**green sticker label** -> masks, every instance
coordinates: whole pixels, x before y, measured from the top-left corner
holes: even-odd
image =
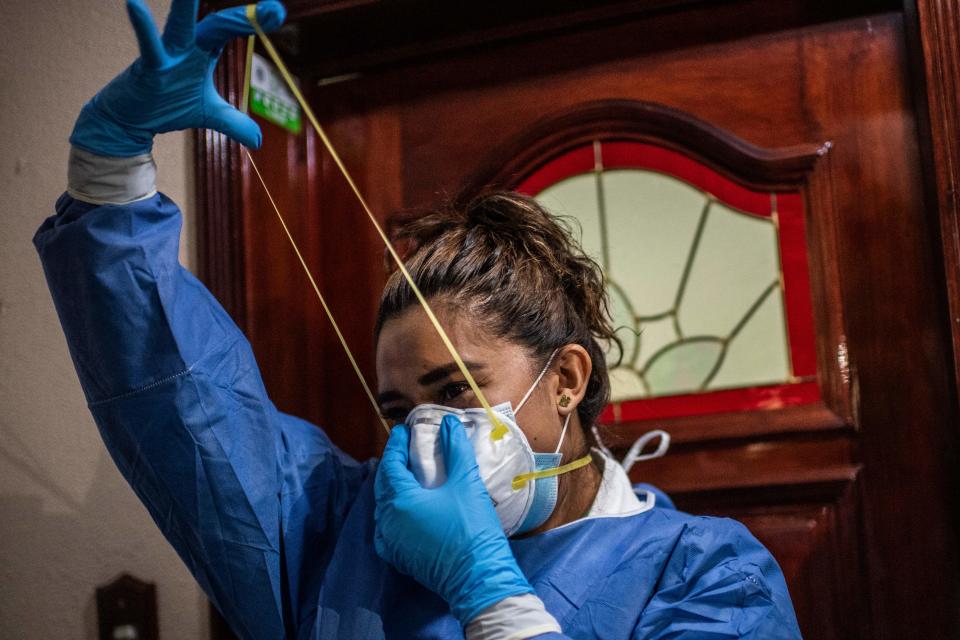
[[[250,92],[250,111],[282,127],[295,134],[299,134],[302,128],[302,120],[301,109],[295,98],[289,90],[280,74],[271,63],[258,54],[254,54],[251,69]]]

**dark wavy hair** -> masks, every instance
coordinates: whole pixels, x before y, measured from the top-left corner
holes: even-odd
[[[590,428],[609,400],[610,384],[603,344],[621,346],[611,322],[603,272],[597,263],[584,253],[566,220],[552,215],[531,197],[511,192],[487,192],[462,205],[452,204],[414,216],[397,228],[395,238],[408,248],[404,264],[431,305],[468,310],[486,332],[524,346],[542,367],[555,349],[575,342],[586,349],[592,361],[592,370],[584,398],[578,406],[578,414],[591,442]],[[378,339],[384,323],[418,302],[411,288],[398,270],[385,283],[374,334]]]

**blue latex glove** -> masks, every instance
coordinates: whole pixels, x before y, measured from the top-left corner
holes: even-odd
[[[116,157],[130,157],[150,152],[154,134],[192,128],[208,128],[218,131],[251,148],[260,148],[261,130],[253,120],[230,105],[217,93],[213,79],[213,71],[222,48],[231,38],[254,33],[242,5],[206,16],[200,23],[196,23],[198,0],[173,0],[169,16],[161,38],[144,0],[127,0],[127,9],[140,47],[140,57],[83,106],[70,139],[71,144],[95,154]],[[257,21],[265,31],[277,28],[285,18],[284,6],[275,0],[267,0],[257,4]]]
[[[381,557],[445,599],[462,625],[466,625],[481,611],[507,597],[534,592],[517,564],[488,493],[480,477],[474,451],[458,418],[448,414],[440,425],[440,441],[448,476],[444,485],[431,489],[423,488],[408,468],[409,428],[400,424],[392,430],[377,472],[375,485],[376,507],[375,548]]]

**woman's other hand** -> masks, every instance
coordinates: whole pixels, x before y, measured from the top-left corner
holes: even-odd
[[[480,612],[507,597],[534,592],[515,560],[488,493],[480,477],[474,452],[460,421],[454,415],[446,415],[440,425],[440,441],[448,476],[444,485],[431,489],[422,488],[408,467],[409,428],[400,424],[392,430],[376,476],[375,544],[377,553],[401,572],[409,575],[444,598],[464,628]]]
[[[193,128],[208,128],[218,131],[251,148],[260,148],[261,133],[257,123],[224,100],[214,87],[213,72],[223,46],[234,37],[253,34],[254,30],[246,14],[246,6],[235,7],[210,14],[197,24],[196,19],[199,0],[173,0],[162,36],[158,31],[144,0],[127,0],[127,8],[139,45],[140,57],[84,105],[70,138],[70,144],[95,154],[114,157],[134,157],[151,151],[153,136],[157,133]],[[275,0],[266,0],[256,5],[256,20],[265,31],[278,28],[286,17],[283,5]]]

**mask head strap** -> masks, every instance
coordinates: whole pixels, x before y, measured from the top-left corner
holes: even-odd
[[[572,415],[572,412],[566,416],[562,429],[558,443],[557,447],[554,453],[559,453]]]
[[[516,415],[520,410],[528,400],[552,364],[559,350],[559,348],[553,351],[548,360],[532,384],[518,404],[514,412]]]
[[[592,462],[592,456],[589,452],[588,454],[567,464],[553,468],[540,470],[518,475],[512,481],[512,487],[514,491],[520,490],[531,480],[550,477],[557,476],[570,472],[585,466]]]
[[[635,463],[662,457],[667,453],[670,445],[670,434],[662,430],[656,429],[648,432],[637,439],[630,448],[621,463],[625,472],[629,472],[632,467]],[[649,443],[658,438],[659,438],[659,443],[655,450],[649,453],[642,453]]]

